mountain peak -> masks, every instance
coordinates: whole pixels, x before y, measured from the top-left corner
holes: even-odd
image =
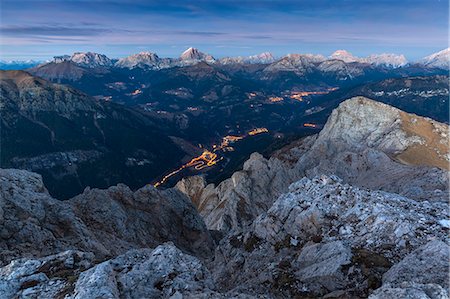
[[[271,52],[264,52],[259,54],[250,56],[245,60],[250,63],[271,63],[275,61],[275,59]]]
[[[110,66],[112,66],[112,61],[105,55],[97,53],[91,52],[75,52],[70,58],[70,60],[82,66],[89,67]]]
[[[373,54],[361,60],[364,62],[372,64],[377,66],[382,65],[383,65],[395,68],[403,66],[407,64],[407,60],[404,55],[400,55],[389,53],[384,53],[380,54]]]
[[[432,54],[422,59],[421,63],[426,66],[431,67],[446,69],[450,69],[450,48],[446,48],[446,49],[440,51]]]
[[[333,59],[341,60],[347,63],[351,62],[355,62],[359,61],[359,58],[356,57],[352,54],[346,50],[337,50],[329,57]]]
[[[215,60],[214,57],[208,54],[204,53],[200,51],[196,48],[190,47],[181,54],[180,59],[183,60],[198,60],[209,61],[213,61]]]
[[[343,61],[347,63],[355,62],[366,63],[371,64],[377,66],[386,66],[394,68],[400,67],[406,65],[407,61],[404,55],[399,55],[390,53],[374,54],[368,56],[363,58],[356,57],[351,53],[345,50],[336,50],[330,57],[331,59],[335,59]]]
[[[131,55],[127,57],[120,59],[116,62],[115,66],[125,68],[134,68],[139,66],[156,67],[160,59],[155,53],[154,53],[146,51]]]

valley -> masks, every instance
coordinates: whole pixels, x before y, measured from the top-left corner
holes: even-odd
[[[198,174],[203,170],[207,168],[215,167],[219,162],[225,159],[227,160],[231,159],[226,157],[226,152],[235,152],[235,147],[231,146],[233,144],[245,138],[265,133],[269,133],[268,128],[255,128],[247,133],[246,135],[240,136],[231,136],[229,135],[222,138],[220,145],[214,144],[213,143],[211,151],[207,149],[201,147],[199,148],[203,150],[202,154],[197,157],[195,157],[188,162],[177,169],[172,171],[166,175],[159,181],[153,184],[154,187],[158,187],[164,185],[170,178],[174,183],[182,178],[180,171],[181,172],[186,169],[190,169],[189,175],[193,175]]]

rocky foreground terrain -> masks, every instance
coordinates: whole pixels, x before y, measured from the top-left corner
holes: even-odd
[[[0,298],[373,298],[449,298],[449,246],[448,165],[449,161],[448,126],[362,97],[344,101],[332,114],[320,134],[297,141],[267,159],[256,153],[245,163],[244,168],[217,186],[207,184],[202,177],[184,178],[175,188],[161,191],[149,186],[133,192],[126,186],[120,185],[104,190],[87,188],[82,194],[65,201],[56,200],[49,195],[39,175],[27,171],[10,169],[0,170]]]

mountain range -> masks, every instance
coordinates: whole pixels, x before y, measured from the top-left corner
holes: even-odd
[[[246,57],[226,57],[219,59],[215,59],[212,55],[204,53],[197,49],[191,47],[182,53],[179,58],[160,58],[157,54],[149,52],[141,52],[124,58],[116,59],[111,59],[102,54],[90,52],[77,52],[72,55],[55,56],[52,62],[59,63],[66,61],[71,61],[81,66],[90,67],[98,67],[103,66],[107,67],[132,68],[136,67],[157,69],[189,65],[202,61],[210,63],[225,64],[270,64],[286,57],[292,56],[292,54],[276,59],[271,53],[267,52]],[[363,58],[357,57],[345,50],[338,50],[331,54],[328,58],[322,55],[302,54],[298,54],[299,56],[313,58],[316,62],[330,60],[339,60],[348,63],[358,62],[376,66],[381,66],[395,68],[401,67],[411,64],[417,64],[428,67],[437,68],[448,69],[448,62],[450,58],[450,49],[445,49],[414,62],[408,62],[404,55],[393,54],[389,53],[373,54]],[[0,61],[0,69],[22,69],[35,66],[40,62],[30,61]]]
[[[114,61],[102,55],[77,53],[31,69],[26,72],[2,72],[0,80],[2,90],[3,124],[2,141],[2,165],[40,173],[51,194],[58,198],[66,198],[79,193],[87,186],[104,188],[122,181],[134,189],[149,183],[154,183],[199,155],[206,149],[211,150],[221,144],[226,136],[246,137],[255,128],[265,128],[269,133],[247,138],[231,147],[232,151],[218,151],[219,164],[199,170],[190,168],[169,179],[164,187],[174,185],[182,177],[191,174],[204,174],[209,182],[220,183],[240,167],[252,152],[258,150],[267,155],[295,138],[313,134],[321,130],[330,114],[342,101],[355,96],[366,96],[418,115],[430,117],[445,123],[449,122],[448,106],[449,92],[447,71],[415,65],[408,65],[396,68],[376,66],[360,62],[346,62],[315,55],[292,54],[271,63],[225,63],[211,62],[213,58],[190,49],[183,58],[171,60],[149,53],[142,53],[133,58]],[[266,53],[259,58],[271,61],[271,56]],[[122,142],[119,136],[127,136],[127,142]],[[165,67],[176,62],[178,67]],[[99,172],[90,171],[99,167]],[[119,62],[123,67],[115,67]]]

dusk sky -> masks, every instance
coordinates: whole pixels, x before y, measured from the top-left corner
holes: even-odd
[[[216,57],[257,54],[268,50],[278,57],[290,53],[316,53],[328,56],[337,49],[345,49],[358,56],[387,52],[405,55],[411,61],[448,47],[448,0],[383,0],[333,1],[317,0],[295,1],[279,1],[261,0],[257,1],[233,0],[186,1],[170,0],[161,1],[93,0],[1,0],[1,60],[48,59],[56,55],[69,54],[78,51],[90,51],[102,53],[112,58],[122,57],[142,51],[152,51],[162,57],[177,56],[188,47],[193,46]]]

